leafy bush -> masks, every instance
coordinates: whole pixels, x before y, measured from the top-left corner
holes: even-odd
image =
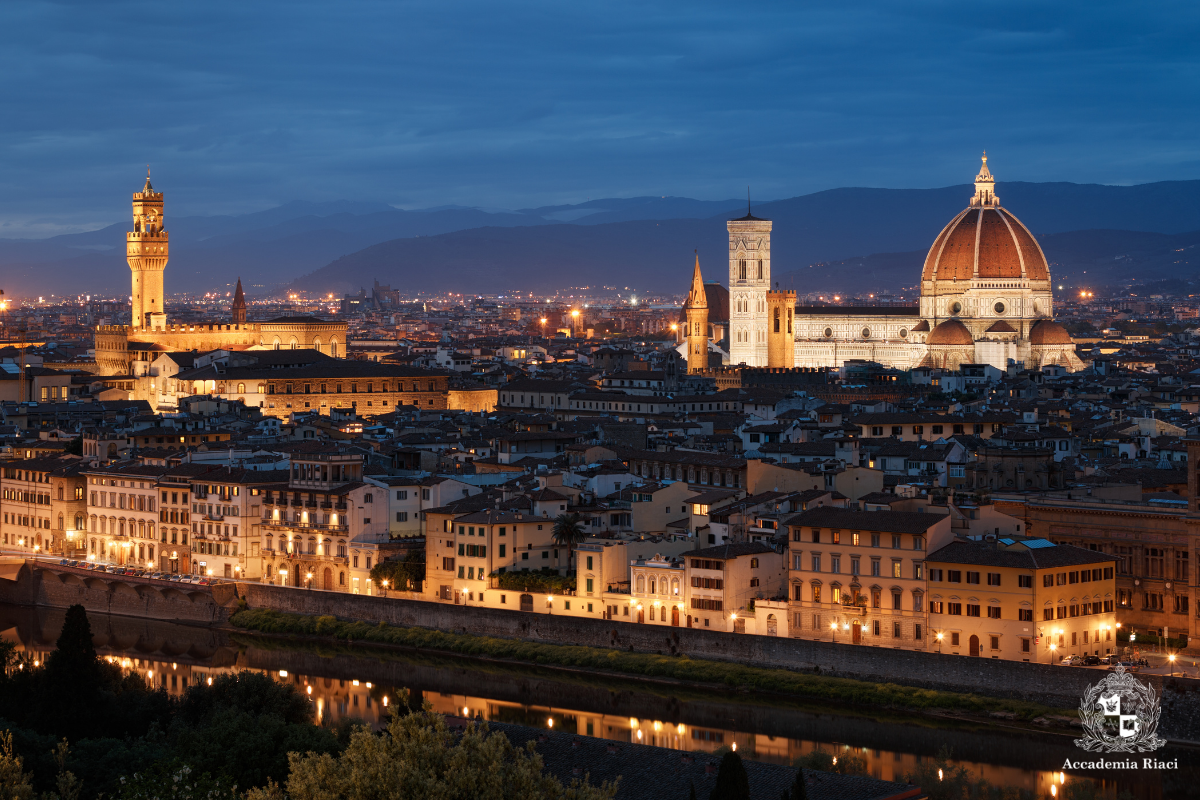
[[[576,591],[577,581],[575,575],[565,576],[559,575],[556,571],[546,568],[537,571],[528,571],[495,573],[491,575],[497,588],[513,591],[529,592],[540,594],[563,594]]]

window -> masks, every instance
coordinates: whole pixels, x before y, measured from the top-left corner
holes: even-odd
[[[901,560],[897,559],[893,559],[892,564],[892,578],[901,578],[901,568],[902,564]]]
[[[1033,576],[1029,575],[1019,575],[1018,578],[1018,584],[1019,588],[1032,588],[1032,580]]]
[[[947,613],[951,615],[962,615],[962,604],[955,602],[949,602],[947,605]]]
[[[930,613],[936,614],[940,614],[944,613],[944,605],[943,601],[931,601],[929,604],[929,609]]]
[[[832,573],[840,573],[840,555],[831,555],[830,564]]]
[[[1175,550],[1175,557],[1174,580],[1184,582],[1188,581],[1188,550]]]
[[[1024,621],[1033,622],[1033,609],[1018,609],[1018,618],[1020,621]]]
[[[396,493],[396,500],[406,500],[408,494],[407,490],[398,490]]]
[[[1001,619],[1001,607],[989,606],[988,609],[988,618],[993,619]]]
[[[951,632],[951,645],[956,647],[960,645],[960,634],[957,632]]]
[[[1001,573],[987,573],[987,585],[992,586],[1001,586]]]
[[[1164,559],[1163,554],[1163,549],[1159,548],[1147,548],[1147,566],[1148,576],[1152,578],[1162,578],[1164,573],[1163,566]]]
[[[408,518],[408,512],[396,512],[396,522],[406,522]]]
[[[995,650],[999,649],[999,636],[990,636],[990,649]]]
[[[974,617],[979,617],[981,614],[980,605],[976,604],[967,604],[967,616]]]
[[[929,581],[934,582],[941,582],[943,579],[943,570],[939,568],[931,568],[929,571]]]
[[[947,578],[947,582],[952,583],[962,583],[961,571],[957,570],[946,570]]]
[[[980,573],[976,571],[967,571],[966,575],[968,584],[976,584],[976,585],[980,583]]]

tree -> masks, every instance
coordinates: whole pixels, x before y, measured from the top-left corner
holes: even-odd
[[[611,800],[616,791],[615,783],[597,787],[575,778],[567,787],[556,778],[543,772],[543,761],[531,742],[524,748],[516,748],[503,733],[489,733],[486,726],[470,725],[459,739],[450,732],[443,717],[427,710],[391,719],[386,736],[376,736],[363,727],[352,734],[349,746],[339,755],[290,753],[286,795],[290,800],[372,800],[385,795],[391,800],[449,800],[466,796],[483,800]],[[246,800],[279,800],[285,796],[282,786],[271,784],[247,793]]]
[[[11,731],[0,732],[0,796],[13,800],[33,800],[32,776],[24,772],[22,758],[13,750],[12,735]]]
[[[556,517],[552,532],[552,538],[556,544],[566,547],[568,551],[568,564],[571,563],[574,548],[588,537],[584,528],[582,515],[576,513],[564,514]]]
[[[409,551],[403,560],[393,560],[381,561],[371,568],[370,578],[378,588],[384,579],[388,580],[388,589],[402,591],[406,590],[420,592],[422,589],[426,574],[426,554],[424,549],[414,549]]]
[[[807,791],[803,768],[798,768],[796,774],[795,779],[789,791],[785,796],[787,800],[807,800]]]
[[[713,789],[710,795],[710,800],[750,800],[750,793],[747,773],[740,757],[735,751],[729,751],[724,755],[720,764]]]

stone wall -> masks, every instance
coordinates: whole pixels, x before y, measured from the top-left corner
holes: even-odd
[[[0,603],[57,608],[80,604],[88,610],[108,614],[166,620],[177,620],[210,624],[226,621],[230,609],[218,601],[209,587],[181,585],[56,566],[50,567],[42,563],[29,561],[18,572],[15,580],[0,579]],[[228,598],[231,604],[235,601],[230,590]]]
[[[238,584],[238,593],[252,607],[309,615],[332,615],[342,618],[556,644],[570,644],[743,663],[765,667],[819,671],[826,675],[1037,702],[1062,708],[1077,708],[1088,687],[1104,675],[1095,670],[767,636],[731,634],[712,630],[575,618],[409,600],[307,591],[257,584]],[[1200,742],[1200,680],[1146,676],[1163,698],[1162,733],[1176,739]]]

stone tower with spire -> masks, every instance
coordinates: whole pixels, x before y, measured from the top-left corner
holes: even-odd
[[[685,339],[687,343],[687,367],[689,374],[708,369],[708,317],[709,309],[697,253],[695,263],[692,286],[684,307],[687,328]]]
[[[233,298],[231,309],[231,320],[234,324],[243,325],[246,323],[246,305],[242,285],[239,276]]]
[[[151,184],[148,169],[144,189],[132,195],[133,231],[127,233],[127,261],[132,273],[131,302],[132,309],[131,326],[136,329],[164,327],[166,322],[164,295],[164,271],[169,257],[168,237],[163,218],[164,194],[155,192]]]

